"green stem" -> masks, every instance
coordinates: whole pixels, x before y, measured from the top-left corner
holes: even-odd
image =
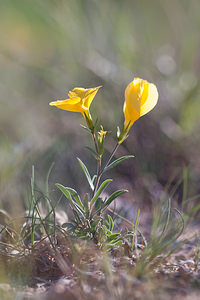
[[[102,162],[101,158],[99,159],[98,159],[97,176],[94,188],[92,195],[92,199],[93,198],[98,188],[98,187],[101,177],[102,176],[105,169],[109,164],[117,150],[120,144],[118,143],[117,143],[114,148],[109,157],[106,163],[102,169],[101,168],[101,162]],[[92,206],[91,209],[92,211]]]
[[[98,160],[97,169],[97,177],[94,188],[92,195],[92,199],[95,194],[98,187],[99,182],[100,178],[100,175],[99,177],[101,170],[101,156]],[[97,141],[96,136],[94,131],[91,131],[91,132],[93,139],[95,147],[96,152],[98,153],[99,151]]]
[[[115,146],[108,159],[101,171],[100,174],[101,177],[105,169],[109,164],[117,150],[120,144],[118,142]]]
[[[102,175],[101,172],[101,158],[99,158],[98,161],[97,172],[97,176],[94,188],[92,195],[92,199],[93,198],[97,190],[101,176]]]
[[[97,140],[95,134],[94,130],[93,132],[92,130],[91,132],[93,139],[95,147],[96,152],[98,153],[98,149]]]

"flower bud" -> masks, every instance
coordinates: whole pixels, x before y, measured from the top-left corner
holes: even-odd
[[[157,103],[158,97],[158,92],[156,87],[153,83],[149,83],[148,81],[138,78],[136,78],[126,87],[125,94],[125,100],[123,108],[124,114],[125,119],[123,128],[120,135],[119,134],[118,142],[121,143],[127,136],[128,131],[135,121],[153,109]]]

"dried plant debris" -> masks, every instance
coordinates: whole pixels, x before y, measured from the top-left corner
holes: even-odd
[[[143,249],[138,249],[138,257],[127,255],[126,247],[121,247],[108,251],[104,249],[100,249],[93,243],[86,241],[80,241],[58,234],[56,252],[54,250],[50,242],[46,239],[36,242],[32,250],[27,248],[23,255],[16,251],[15,254],[0,256],[1,270],[8,270],[7,275],[10,279],[0,286],[0,299],[16,299],[13,297],[19,297],[19,299],[57,299],[73,299],[77,300],[92,299],[102,300],[109,299],[165,299],[199,299],[200,294],[200,263],[197,259],[197,242],[195,237],[186,243],[178,252],[173,254],[168,257],[158,257],[159,262],[157,265],[152,263],[153,269],[142,276],[137,277],[137,264],[142,254]],[[187,236],[194,232],[194,228],[188,228]],[[6,282],[11,282],[11,285]]]

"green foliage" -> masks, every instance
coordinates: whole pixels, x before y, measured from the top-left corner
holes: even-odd
[[[115,199],[121,195],[126,192],[129,192],[126,190],[120,190],[115,192],[105,201],[104,206],[104,208],[108,207]]]
[[[74,204],[76,208],[77,206],[81,211],[84,208],[83,203],[82,203],[80,198],[77,192],[73,189],[68,187],[64,187],[64,186],[60,184],[56,184],[56,185],[63,193],[71,203],[73,206]]]
[[[94,157],[94,158],[98,160],[99,158],[100,160],[100,155],[92,148],[88,146],[86,146],[86,147]]]
[[[90,175],[88,170],[84,163],[78,158],[77,158],[80,165],[84,173],[89,184],[91,189],[93,190],[94,188],[93,182]]]
[[[105,166],[104,172],[105,172],[121,163],[126,160],[131,158],[135,158],[134,157],[133,155],[126,155],[128,156],[124,156],[117,159],[110,164],[106,167]]]
[[[112,161],[112,159],[116,152],[119,146],[119,143],[117,143],[103,167],[102,164],[102,158],[104,151],[104,140],[107,132],[103,130],[103,126],[101,126],[101,131],[97,131],[97,121],[94,125],[90,124],[90,128],[86,128],[91,135],[93,139],[95,150],[87,145],[87,148],[97,161],[97,173],[91,176],[87,167],[80,158],[77,158],[83,172],[86,178],[90,188],[88,192],[81,198],[76,190],[62,185],[58,183],[56,185],[60,190],[69,202],[74,218],[69,222],[65,222],[62,227],[66,229],[68,234],[74,237],[75,236],[79,238],[92,240],[101,247],[108,245],[111,246],[121,245],[124,238],[120,233],[113,233],[114,227],[114,223],[112,217],[108,214],[107,209],[116,198],[128,191],[126,190],[119,190],[113,193],[109,196],[102,194],[112,181],[112,179],[106,179],[101,182],[102,175],[112,168],[113,168],[129,158],[133,158],[133,155],[129,155],[121,157]]]
[[[108,179],[106,180],[102,183],[92,199],[91,200],[91,204],[94,204],[98,198],[105,189],[110,183],[111,181],[112,183],[112,179]]]
[[[149,271],[151,271],[157,266],[167,257],[174,252],[175,252],[187,241],[183,240],[178,240],[183,232],[185,225],[183,217],[181,213],[176,209],[172,209],[171,205],[171,201],[169,198],[168,202],[168,206],[164,207],[162,202],[155,206],[151,234],[148,243],[143,251],[141,256],[138,261],[135,272],[136,276],[140,276],[145,274],[146,277]]]

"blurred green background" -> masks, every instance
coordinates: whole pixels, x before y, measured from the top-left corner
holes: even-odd
[[[155,199],[159,199],[161,191],[174,175],[173,184],[182,176],[183,169],[187,166],[189,175],[188,194],[195,194],[200,192],[199,182],[200,178],[200,158],[199,154],[200,138],[199,132],[200,96],[199,80],[200,66],[200,0],[153,0],[149,1],[145,0],[42,0],[0,0],[0,7],[0,192],[0,207],[5,209],[16,215],[22,211],[24,198],[28,195],[32,164],[36,169],[36,177],[42,186],[51,163],[55,163],[50,179],[52,190],[56,182],[76,188],[82,193],[86,190],[86,183],[76,159],[77,155],[95,170],[95,162],[83,147],[91,142],[85,131],[79,125],[84,123],[81,115],[63,111],[48,105],[50,101],[66,98],[67,92],[76,86],[87,87],[103,86],[93,101],[91,109],[93,114],[104,126],[105,130],[112,130],[107,139],[107,150],[110,151],[115,142],[116,128],[123,125],[123,115],[122,111],[125,87],[135,77],[140,77],[156,84],[159,91],[159,103],[153,111],[136,122],[131,131],[128,139],[122,146],[117,155],[130,153],[136,156],[132,162],[126,162],[114,172],[116,181],[112,188],[128,188],[130,192],[128,198],[130,203],[137,203],[145,208]],[[181,188],[177,197],[182,198]]]

